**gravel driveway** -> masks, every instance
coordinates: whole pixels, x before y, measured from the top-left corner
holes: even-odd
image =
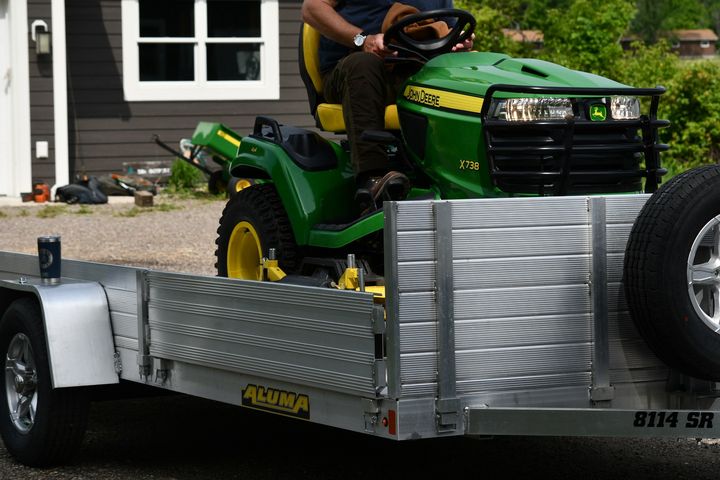
[[[30,469],[16,463],[0,445],[0,479],[282,479],[457,478],[650,479],[715,479],[720,471],[720,446],[712,442],[698,442],[692,439],[607,439],[514,437],[480,441],[464,438],[403,443],[393,443],[343,431],[257,413],[210,401],[177,395],[106,401],[93,404],[86,440],[75,465],[45,470]],[[216,199],[202,200],[173,199],[159,196],[153,209],[139,209],[128,203],[85,207],[65,206],[0,207],[0,249],[36,254],[36,236],[52,233],[62,235],[62,257],[213,275],[215,230],[224,202]]]
[[[218,222],[225,202],[213,197],[206,199],[186,199],[160,196],[155,197],[155,206],[151,208],[142,208],[126,202],[86,206],[57,204],[41,206],[32,204],[24,207],[0,207],[0,250],[37,254],[36,237],[56,233],[62,237],[62,258],[87,260],[106,263],[148,267],[153,269],[215,275],[214,244]]]

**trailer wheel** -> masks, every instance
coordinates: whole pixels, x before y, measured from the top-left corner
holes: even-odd
[[[298,253],[290,223],[274,185],[262,184],[243,189],[228,201],[221,218],[218,233],[216,254],[217,260],[216,266],[219,276],[252,280],[262,280],[261,262],[263,257],[267,257],[269,248],[275,248],[280,267],[287,272],[294,272],[298,262]]]
[[[30,298],[21,298],[12,303],[0,321],[0,350],[4,357],[4,399],[0,399],[0,434],[7,449],[15,458],[24,464],[36,467],[55,465],[68,460],[79,448],[85,431],[89,405],[85,390],[74,388],[53,389],[51,380],[41,311],[36,301]]]
[[[632,229],[626,251],[624,268],[626,297],[632,317],[641,334],[655,353],[669,365],[693,377],[711,380],[720,380],[720,166],[714,165],[690,170],[672,179],[660,188],[646,203]]]

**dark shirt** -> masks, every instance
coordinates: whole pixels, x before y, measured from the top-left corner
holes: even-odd
[[[380,33],[383,20],[394,1],[390,0],[350,0],[344,1],[340,0],[336,9],[339,14],[350,23],[360,28],[367,34],[375,34]],[[321,72],[328,72],[341,59],[350,53],[352,49],[321,36],[319,51]],[[400,3],[413,6],[423,11],[445,8],[453,8],[453,0],[404,0]]]

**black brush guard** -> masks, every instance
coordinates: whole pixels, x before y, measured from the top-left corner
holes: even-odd
[[[577,88],[492,85],[487,91],[481,113],[484,128],[488,163],[492,180],[497,187],[505,192],[544,195],[557,195],[599,193],[622,193],[641,190],[645,178],[645,192],[650,193],[656,190],[663,175],[668,172],[660,165],[660,152],[668,149],[667,145],[658,143],[658,130],[669,125],[669,121],[657,119],[659,98],[666,91],[662,87],[642,89],[634,88]],[[488,117],[493,97],[497,92],[542,95],[561,95],[571,99],[574,115],[564,120],[511,122]],[[616,120],[611,118],[610,96],[650,97],[650,112],[636,120]],[[590,105],[596,105],[603,100],[608,118],[604,121],[591,121],[586,114]]]

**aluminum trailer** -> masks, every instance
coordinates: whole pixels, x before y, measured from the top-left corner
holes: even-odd
[[[662,436],[685,437],[720,437],[719,384],[687,377],[669,368],[652,353],[629,317],[622,289],[623,256],[630,230],[648,195],[398,202],[385,203],[385,304],[375,302],[371,293],[173,273],[78,261],[63,260],[63,279],[54,286],[39,280],[37,256],[0,252],[0,314],[22,298],[40,305],[53,391],[129,381],[395,440],[464,435]],[[23,377],[13,384],[14,359],[6,359],[6,396],[11,410],[22,402]],[[52,459],[22,445],[11,450],[24,463],[43,465]],[[16,418],[0,418],[0,426],[16,422]]]

